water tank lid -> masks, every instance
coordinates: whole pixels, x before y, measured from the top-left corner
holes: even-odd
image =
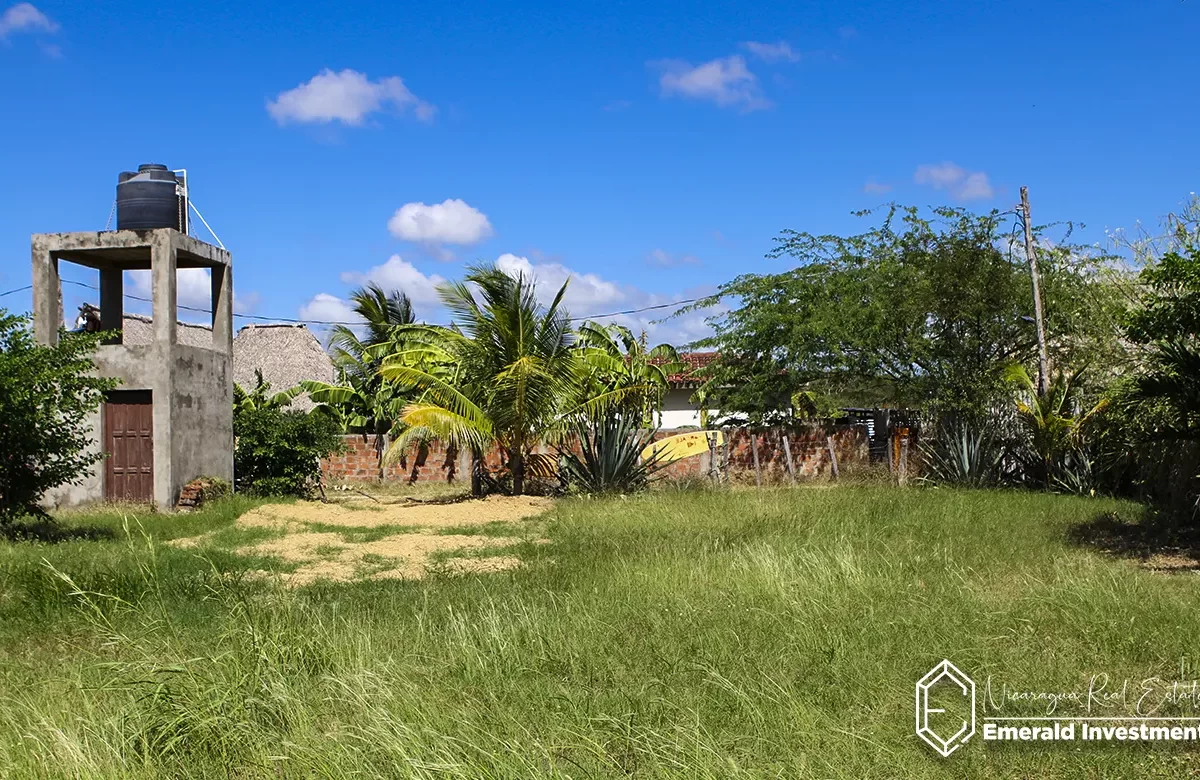
[[[159,164],[140,164],[138,168],[139,173],[150,171],[167,171],[168,169],[165,165]]]

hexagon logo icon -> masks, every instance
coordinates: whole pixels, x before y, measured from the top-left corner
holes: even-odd
[[[975,732],[975,683],[948,660],[943,660],[916,683],[916,734],[945,758],[968,741]]]

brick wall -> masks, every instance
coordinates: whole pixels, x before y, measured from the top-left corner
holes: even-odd
[[[800,428],[786,432],[797,478],[829,475],[830,461],[826,436],[832,436],[840,468],[844,469],[868,462],[866,430],[861,426],[843,426]],[[783,483],[789,481],[783,429],[771,429],[752,432],[746,429],[728,429],[726,433],[727,444],[716,451],[718,472],[727,472],[731,482],[753,482],[755,478],[752,436],[757,439],[760,472],[764,484]],[[411,446],[400,461],[385,468],[382,477],[384,481],[426,482],[431,481],[466,480],[469,475],[470,458],[465,452],[449,453],[441,442],[434,442],[424,447]],[[376,444],[373,436],[350,435],[345,437],[346,451],[323,462],[322,469],[327,481],[372,482],[380,479]],[[665,478],[707,477],[712,469],[710,454],[704,453],[672,463],[665,470]],[[502,463],[499,451],[492,451],[485,456],[489,469],[498,469]],[[660,430],[655,437],[660,439],[690,431]],[[552,447],[539,446],[536,451],[548,454],[555,452]]]

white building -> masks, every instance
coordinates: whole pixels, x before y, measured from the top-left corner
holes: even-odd
[[[686,352],[679,354],[679,358],[686,365],[684,369],[669,377],[669,389],[664,398],[662,409],[659,416],[658,424],[661,429],[698,428],[702,427],[702,415],[700,405],[694,401],[694,393],[703,383],[703,379],[696,376],[696,372],[716,359],[718,352]]]

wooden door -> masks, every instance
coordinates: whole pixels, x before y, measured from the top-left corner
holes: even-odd
[[[152,502],[154,497],[153,456],[153,411],[151,391],[118,391],[107,393],[103,411],[103,421],[105,449],[108,454],[105,463],[105,495],[108,500],[119,501]]]

